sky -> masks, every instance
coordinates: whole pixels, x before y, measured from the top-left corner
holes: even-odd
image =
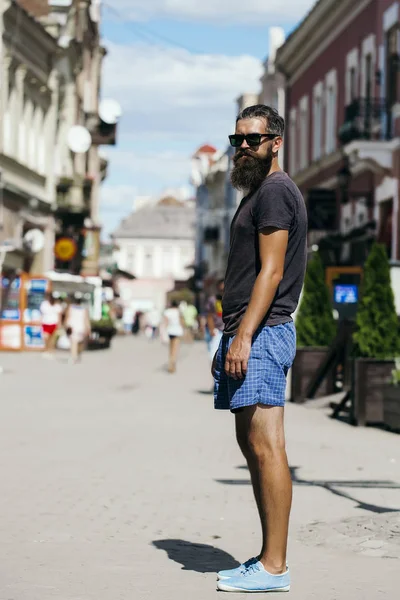
[[[102,4],[102,38],[108,52],[103,64],[102,83],[102,97],[117,99],[123,110],[118,126],[117,146],[101,148],[109,160],[108,176],[102,186],[101,199],[101,216],[105,239],[132,210],[136,196],[156,196],[176,190],[186,194],[194,194],[189,185],[191,157],[200,146],[206,143],[223,150],[227,145],[227,136],[233,132],[237,98],[244,92],[259,92],[263,63],[268,53],[268,28],[279,25],[288,34],[314,4],[313,0],[168,0],[104,0]]]

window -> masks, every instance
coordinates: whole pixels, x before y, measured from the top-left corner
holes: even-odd
[[[133,274],[134,274],[135,270],[135,248],[133,247],[129,247],[127,253],[127,271]]]
[[[398,100],[398,63],[399,59],[398,48],[398,39],[400,30],[397,24],[389,30],[386,35],[386,46],[387,50],[386,54],[387,60],[386,71],[387,75],[386,78],[386,97],[389,107],[392,107]]]
[[[328,155],[336,149],[336,127],[337,97],[336,70],[333,70],[327,74],[326,79],[326,118],[325,151]]]
[[[368,215],[367,198],[360,198],[356,201],[355,208],[355,225],[356,227],[361,226],[367,222],[368,220]]]
[[[29,132],[29,124],[27,127],[28,109],[28,99],[24,94],[22,112],[20,120],[18,126],[18,157],[21,163],[25,163],[27,158],[26,154],[27,146],[27,129]]]
[[[145,248],[144,251],[144,266],[143,273],[144,277],[152,277],[153,275],[153,255],[152,248]]]
[[[42,108],[38,108],[39,115],[38,118],[39,127],[38,146],[38,172],[44,174],[46,171],[46,140],[45,119],[44,112]]]
[[[350,88],[350,103],[354,101],[357,97],[357,72],[355,67],[351,67],[350,70],[350,76],[349,74],[350,80],[350,84],[349,82]]]
[[[12,154],[12,106],[15,106],[14,102],[16,102],[14,98],[15,94],[11,93],[8,99],[7,107],[6,108],[3,119],[3,132],[4,136],[3,140],[4,144],[4,150],[5,154]]]
[[[317,160],[321,157],[322,151],[322,117],[323,113],[322,98],[322,82],[320,82],[314,87],[313,102],[313,160]]]
[[[32,103],[31,112],[31,122],[29,130],[28,145],[28,163],[30,167],[34,169],[36,165],[37,154],[36,143],[36,131],[35,126],[36,120],[36,106]]]
[[[393,198],[388,200],[380,203],[379,206],[379,228],[378,232],[377,241],[382,244],[386,247],[389,258],[392,258],[392,249],[393,227]]]
[[[341,207],[341,233],[344,234],[348,233],[351,230],[353,222],[352,215],[352,204],[353,203],[349,202],[346,204],[342,204]]]
[[[372,68],[372,55],[368,53],[365,57],[365,98],[367,99],[371,99],[372,95],[372,83],[373,79]]]
[[[345,102],[346,106],[350,105],[354,100],[358,99],[359,95],[359,84],[358,80],[359,76],[359,53],[358,48],[354,48],[352,51],[347,54],[346,61],[346,68],[345,91]]]
[[[299,163],[299,167],[301,170],[307,168],[309,163],[308,150],[308,142],[309,120],[308,100],[308,96],[304,96],[300,102],[300,140]]]
[[[171,246],[166,246],[165,248],[164,246],[162,253],[162,257],[163,271],[164,275],[168,275],[172,273],[173,271],[173,247]]]
[[[296,150],[297,150],[296,146],[297,122],[296,120],[297,112],[295,108],[290,111],[289,138],[289,166],[290,174],[293,175],[297,172],[297,154]]]
[[[361,90],[360,95],[368,101],[374,96],[375,69],[376,57],[376,38],[375,34],[371,34],[363,40],[362,45],[361,74]]]

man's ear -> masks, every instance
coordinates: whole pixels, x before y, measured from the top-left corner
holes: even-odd
[[[283,144],[283,138],[280,136],[276,136],[278,137],[274,138],[273,143],[272,150],[274,154],[277,154],[278,152],[281,148]]]

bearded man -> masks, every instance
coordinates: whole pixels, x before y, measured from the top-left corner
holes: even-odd
[[[297,186],[279,166],[278,153],[283,144],[284,121],[272,107],[257,105],[245,109],[237,118],[235,134],[230,136],[230,142],[236,149],[231,179],[234,187],[246,193],[232,221],[230,248],[222,303],[223,311],[224,333],[213,362],[213,374],[215,379],[214,400],[216,409],[227,409],[234,413],[237,440],[247,462],[262,526],[262,545],[260,553],[235,569],[218,573],[218,590],[238,592],[290,591],[290,575],[286,560],[288,529],[292,495],[292,485],[285,447],[284,424],[284,410],[287,373],[293,362],[296,350],[296,334],[292,316],[297,306],[304,279],[307,251],[307,215],[304,200]]]

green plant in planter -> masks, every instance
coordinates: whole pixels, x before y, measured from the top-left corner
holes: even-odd
[[[396,357],[398,358],[395,358],[395,369],[393,369],[391,373],[390,384],[396,387],[400,385],[400,357]]]
[[[333,315],[329,289],[325,281],[325,275],[322,260],[317,251],[308,262],[301,302],[296,318],[297,344],[300,347],[320,347],[329,346],[335,337],[336,331],[336,324]]]
[[[361,289],[361,295],[356,318],[356,330],[353,336],[355,347],[355,352],[358,357],[373,358],[382,360],[394,358],[400,352],[398,318],[396,313],[393,292],[391,284],[389,263],[385,246],[374,242],[365,264],[364,273]]]
[[[97,328],[113,328],[114,326],[114,321],[109,317],[107,318],[103,318],[99,320],[92,320],[91,322],[91,326]]]

